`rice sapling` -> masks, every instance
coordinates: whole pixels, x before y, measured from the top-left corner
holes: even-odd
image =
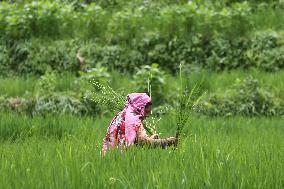
[[[145,123],[146,127],[145,128],[149,134],[153,135],[156,134],[160,135],[162,133],[157,133],[156,126],[162,118],[158,116],[153,114],[153,109],[150,114],[150,116],[145,119]],[[147,81],[147,88],[149,96],[152,98],[152,87],[151,82],[153,78],[151,72],[150,75],[150,79],[148,76]],[[163,106],[165,107],[160,107],[158,112],[167,112],[169,108],[168,106]]]
[[[127,96],[122,92],[120,92],[116,91],[108,85],[104,84],[101,83],[93,79],[89,81],[93,84],[95,90],[93,92],[92,90],[92,95],[91,100],[97,103],[98,104],[105,106],[111,111],[120,111],[122,107],[123,108],[125,100],[125,96]]]
[[[180,71],[179,75],[180,83],[179,95],[178,104],[176,107],[176,117],[177,123],[176,138],[178,139],[178,143],[180,141],[182,133],[183,130],[185,125],[189,122],[190,124],[190,119],[191,119],[194,107],[199,103],[200,99],[204,96],[205,92],[201,93],[201,88],[202,80],[200,84],[195,84],[193,88],[190,91],[189,88],[186,84],[188,82],[183,82],[182,68],[182,64],[180,64]],[[189,78],[184,78],[187,79]]]
[[[144,126],[148,133],[152,135],[155,134],[157,134],[156,130],[156,126],[158,122],[159,122],[161,118],[157,119],[157,118],[153,116],[153,111],[151,111],[150,116],[145,119],[145,123],[144,125],[146,126]],[[152,74],[150,74],[150,79],[148,76],[147,81],[147,90],[149,91],[147,91],[150,97],[152,98],[152,88],[151,84]]]

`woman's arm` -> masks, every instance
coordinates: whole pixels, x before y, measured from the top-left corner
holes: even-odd
[[[163,147],[170,146],[176,144],[177,140],[175,137],[171,137],[163,139],[157,139],[154,135],[150,137],[148,136],[145,128],[144,128],[142,124],[137,132],[137,143],[140,144],[147,144],[155,146],[159,146]]]

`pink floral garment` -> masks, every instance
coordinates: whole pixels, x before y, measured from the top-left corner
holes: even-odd
[[[106,136],[103,140],[103,144],[102,151],[104,156],[109,148],[110,147],[120,147],[124,148],[134,144],[137,134],[137,132],[142,125],[142,121],[145,115],[144,114],[145,106],[151,102],[151,98],[145,93],[132,93],[127,96],[127,101],[123,110],[116,115],[112,120],[107,130]]]

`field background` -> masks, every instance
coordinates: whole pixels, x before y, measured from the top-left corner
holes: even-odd
[[[280,0],[266,1],[221,0],[216,2],[201,0],[185,1],[153,0],[57,0],[35,1],[28,0],[10,1],[0,1],[0,183],[0,188],[256,188],[284,188],[284,6],[284,2]],[[181,144],[175,149],[153,149],[146,147],[132,147],[122,152],[116,149],[111,151],[103,159],[100,155],[101,143],[109,123],[115,112],[109,108],[91,100],[96,88],[88,81],[93,80],[110,86],[120,93],[126,94],[130,92],[146,92],[150,81],[153,100],[153,117],[161,118],[156,127],[162,138],[175,135],[177,126],[175,108],[178,104],[181,88],[179,74],[182,66],[183,83],[188,93],[196,84],[201,84],[201,92],[206,93],[192,112],[190,121],[185,127]]]

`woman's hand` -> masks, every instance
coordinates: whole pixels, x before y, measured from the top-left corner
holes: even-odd
[[[174,137],[170,137],[168,138],[169,144],[172,144],[177,145],[178,142],[178,138]]]
[[[159,139],[159,135],[157,134],[153,134],[153,136],[152,134],[150,138],[153,139]]]

